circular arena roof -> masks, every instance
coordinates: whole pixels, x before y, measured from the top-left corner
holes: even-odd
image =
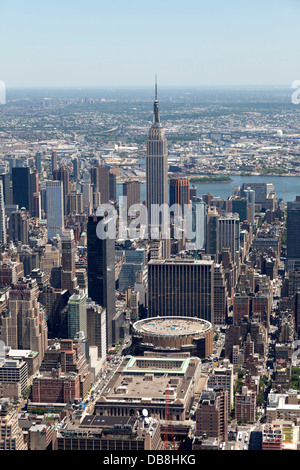
[[[137,333],[148,334],[154,336],[190,336],[188,335],[196,336],[197,334],[202,335],[211,330],[212,324],[206,320],[197,318],[172,316],[167,316],[163,317],[156,317],[140,320],[133,324],[133,328]]]

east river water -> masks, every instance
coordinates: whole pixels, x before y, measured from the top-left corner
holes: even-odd
[[[232,181],[224,183],[190,183],[197,188],[197,196],[200,197],[205,194],[210,193],[216,197],[220,197],[220,199],[226,199],[231,196],[233,187],[237,185],[242,186],[243,183],[259,182],[274,183],[275,192],[278,199],[284,199],[286,202],[295,200],[296,196],[300,196],[300,176],[292,176],[288,177],[284,176],[231,176]],[[146,198],[145,189],[145,183],[142,183],[141,188],[141,199],[143,202]],[[122,193],[122,184],[117,184],[117,199]]]

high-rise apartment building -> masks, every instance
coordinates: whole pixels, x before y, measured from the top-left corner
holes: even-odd
[[[47,222],[48,240],[50,240],[54,237],[61,236],[64,228],[64,214],[63,191],[63,183],[60,181],[47,181],[46,186],[46,198],[47,218]]]
[[[220,442],[227,442],[228,438],[228,391],[220,388],[206,389],[202,392],[198,407],[196,411],[196,436],[202,437],[205,434],[207,438],[218,438]]]
[[[1,431],[0,440],[0,450],[20,450],[22,451],[27,450],[27,445],[24,440],[23,433],[18,421],[18,409],[11,407],[8,399],[1,399],[0,404],[0,427]]]

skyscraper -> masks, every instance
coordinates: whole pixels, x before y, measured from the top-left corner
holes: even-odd
[[[193,249],[198,250],[205,248],[206,236],[206,212],[207,210],[206,205],[203,201],[202,198],[194,197],[192,203],[192,211],[188,211],[188,229],[192,228],[191,229],[191,234],[187,233],[187,237],[191,240]]]
[[[57,170],[53,171],[53,180],[61,181],[63,184],[63,194],[64,210],[64,214],[68,213],[67,212],[67,195],[70,191],[69,173],[68,169],[63,166],[62,166]]]
[[[87,333],[87,316],[86,299],[86,295],[83,290],[79,289],[75,289],[74,293],[73,293],[68,302],[68,315],[67,313],[68,321],[68,339],[74,339],[77,333],[81,331],[85,333],[85,337]]]
[[[221,252],[223,248],[229,248],[231,253],[232,260],[235,264],[237,257],[237,252],[239,252],[240,246],[240,220],[238,216],[234,215],[230,216],[225,217],[219,217],[219,252]]]
[[[146,199],[148,214],[148,220],[149,230],[151,230],[152,226],[156,226],[161,234],[162,228],[162,218],[158,211],[159,206],[163,204],[168,204],[168,169],[167,148],[164,130],[160,124],[159,111],[159,105],[157,95],[157,83],[155,83],[155,96],[153,122],[148,135],[146,161]]]
[[[57,154],[56,150],[53,150],[52,153],[51,161],[52,169],[52,173],[58,169],[57,160]]]
[[[1,245],[5,245],[7,240],[6,233],[6,221],[5,217],[4,200],[3,183],[1,179],[0,180],[0,243]]]
[[[131,206],[135,204],[140,204],[141,202],[141,183],[138,181],[128,181],[123,183],[123,196],[128,198],[127,199],[127,211]]]
[[[110,195],[110,183],[109,185],[110,175],[109,168],[102,163],[98,162],[97,165],[91,168],[91,181],[94,187],[94,194],[100,193],[101,204],[105,204],[109,203]]]
[[[300,202],[287,202],[287,220],[286,224],[287,230],[287,271],[296,271],[300,270],[300,246],[299,242],[300,222]]]
[[[74,290],[77,286],[77,282],[75,270],[75,253],[76,249],[75,244],[74,233],[72,229],[64,229],[62,232],[61,242],[62,250],[62,269],[61,288],[69,290],[70,294],[74,294]]]
[[[208,207],[206,219],[206,224],[207,222],[206,229],[206,254],[217,255],[219,251],[219,217],[215,207]]]
[[[169,200],[170,206],[176,204],[180,205],[182,210],[182,214],[184,214],[185,205],[186,207],[190,201],[190,194],[189,179],[181,177],[182,178],[174,178],[170,179],[169,188]]]
[[[88,277],[88,296],[99,305],[106,308],[107,348],[111,346],[113,342],[113,338],[112,323],[116,312],[115,305],[115,240],[108,237],[104,239],[98,237],[97,232],[97,226],[100,222],[105,225],[109,224],[109,220],[105,220],[104,216],[100,215],[92,215],[88,217],[87,230],[87,255]]]
[[[13,167],[12,170],[12,176],[13,198],[13,204],[17,204],[20,209],[24,207],[28,211],[30,211],[30,167]]]
[[[148,289],[149,317],[164,316],[176,316],[197,317],[214,323],[214,262],[210,260],[170,259],[168,260],[150,260],[148,264]]]
[[[10,186],[10,177],[9,173],[2,173],[4,174],[0,174],[0,179],[1,179],[3,184],[3,188],[4,204],[9,204],[11,203]]]
[[[112,172],[110,170],[109,175],[109,199],[112,201],[116,201],[117,197],[116,192],[116,175]]]
[[[37,170],[39,175],[41,175],[42,170],[41,157],[41,153],[39,152],[37,152],[35,157],[35,161],[36,169]]]
[[[11,213],[9,220],[9,239],[17,243],[19,240],[23,245],[28,245],[28,237],[29,223],[26,211],[22,210],[18,210]]]
[[[63,194],[63,183],[60,181],[47,181],[46,186],[46,204],[47,220],[48,240],[50,240],[57,235],[61,236],[64,226],[64,217]]]
[[[17,283],[13,284],[9,292],[9,307],[10,315],[2,320],[1,338],[7,346],[11,346],[12,349],[28,349],[39,352],[39,364],[42,361],[47,345],[48,334],[47,325],[45,318],[44,311],[38,300],[39,294],[38,282],[34,279],[19,279]]]

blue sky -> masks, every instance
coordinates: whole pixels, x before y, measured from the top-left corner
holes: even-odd
[[[300,30],[299,26],[300,0],[227,0],[180,0],[109,0],[59,0],[46,1],[26,0],[1,0],[0,7],[0,79],[5,81],[7,88],[22,87],[45,87],[153,86],[154,74],[158,73],[159,86],[290,85],[300,78]]]

